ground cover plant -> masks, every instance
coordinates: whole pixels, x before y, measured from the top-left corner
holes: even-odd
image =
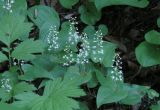
[[[160,25],[159,11],[160,7],[160,0],[73,0],[0,0],[0,110],[85,110],[160,110],[159,90],[159,74],[160,70],[159,66],[160,62],[160,35],[159,31]]]

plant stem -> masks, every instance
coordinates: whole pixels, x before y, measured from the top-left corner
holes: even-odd
[[[11,68],[12,64],[11,51],[10,44],[8,47],[9,52],[8,50],[9,58],[9,68]]]

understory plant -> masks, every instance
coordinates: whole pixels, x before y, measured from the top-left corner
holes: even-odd
[[[62,22],[61,19],[55,9],[48,6],[40,5],[34,6],[28,9],[26,0],[0,0],[0,42],[1,40],[0,62],[7,64],[7,69],[0,74],[0,109],[5,110],[13,109],[14,110],[89,110],[85,97],[90,93],[84,88],[97,90],[94,96],[97,108],[99,108],[103,105],[113,103],[127,105],[133,105],[140,104],[143,97],[148,96],[151,100],[160,95],[148,86],[139,85],[126,83],[124,77],[122,65],[122,59],[120,53],[116,51],[117,45],[104,39],[108,34],[108,29],[106,24],[95,25],[101,18],[102,14],[101,12],[102,8],[113,5],[126,5],[141,8],[145,7],[150,3],[146,0],[87,0],[80,6],[78,10],[80,17],[72,17]],[[136,49],[137,60],[139,61],[142,66],[150,66],[158,64],[160,63],[159,54],[159,33],[156,31],[150,31],[145,36],[145,41],[140,44]],[[60,4],[65,8],[70,9],[80,1],[78,0],[59,0]],[[79,30],[77,19],[79,19],[88,26],[82,28],[84,29]],[[153,110],[159,110],[159,104],[158,109],[154,109],[156,105],[152,105]],[[155,48],[158,50],[150,53],[149,51],[155,51],[151,48]],[[32,34],[36,31],[39,34]],[[160,25],[159,20],[158,21],[158,25]]]

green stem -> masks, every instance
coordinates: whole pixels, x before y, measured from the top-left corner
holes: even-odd
[[[8,48],[9,52],[8,51],[9,57],[9,68],[13,67],[12,66],[12,62],[11,53],[11,49],[9,44]]]

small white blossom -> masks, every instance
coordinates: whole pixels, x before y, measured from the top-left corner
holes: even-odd
[[[60,44],[58,42],[59,38],[58,37],[59,32],[57,31],[56,26],[50,26],[49,31],[49,33],[47,37],[47,42],[49,46],[48,49],[48,51],[55,50],[59,48],[60,46]]]
[[[82,45],[81,43],[81,48],[79,49],[79,53],[77,55],[76,63],[79,64],[84,64],[89,62],[89,58],[88,60],[90,49],[90,42],[89,44],[87,34],[84,33],[82,37],[81,35]]]
[[[75,62],[74,54],[72,50],[71,51],[67,45],[65,49],[64,48],[65,56],[64,54],[62,58],[67,62],[63,63],[63,66],[68,66],[73,63]]]
[[[96,30],[95,37],[93,39],[91,49],[92,47],[92,53],[94,56],[94,58],[93,59],[99,62],[102,62],[102,57],[104,54],[103,39],[102,41],[103,36],[101,30],[97,31]]]
[[[65,62],[63,64],[64,66],[68,66],[71,64],[75,63],[80,64],[84,64],[89,63],[89,57],[92,53],[93,57],[93,60],[97,62],[102,62],[104,53],[103,40],[102,32],[100,31],[96,31],[95,35],[93,35],[93,39],[91,41],[88,37],[86,33],[79,34],[81,33],[78,32],[78,28],[75,26],[79,23],[77,21],[76,23],[76,18],[72,18],[71,16],[71,20],[69,20],[70,23],[68,37],[66,40],[65,47],[63,51],[65,53],[62,57]],[[53,51],[53,52],[60,48],[60,44],[61,46],[60,41],[58,36],[59,32],[56,28],[56,26],[51,26],[49,30],[49,32],[47,36],[48,50],[49,51]],[[73,50],[72,50],[76,45],[78,49],[78,52],[76,52]],[[77,46],[77,44],[82,44],[79,46]]]
[[[4,77],[0,80],[1,82],[1,88],[5,89],[6,92],[10,92],[12,90],[12,86],[10,84],[10,79],[5,77]]]
[[[11,14],[13,10],[12,9],[12,4],[16,3],[15,2],[15,0],[1,0],[3,3],[3,8],[7,10],[8,10]]]
[[[69,37],[68,37],[68,41],[71,45],[77,44],[79,41],[80,38],[78,34],[79,34],[78,29],[75,25],[77,25],[78,24],[78,22],[76,22],[76,17],[75,18],[71,17],[71,20],[69,20],[69,21],[71,24],[70,24],[70,28],[69,28]],[[74,27],[73,26],[74,26]],[[75,28],[74,27],[75,27]]]
[[[120,60],[122,60],[119,54],[120,53],[116,53],[115,55],[115,59],[111,61],[114,61],[114,65],[112,66],[112,70],[109,75],[114,81],[122,81],[123,83],[124,77],[123,79],[122,65],[122,61]]]

